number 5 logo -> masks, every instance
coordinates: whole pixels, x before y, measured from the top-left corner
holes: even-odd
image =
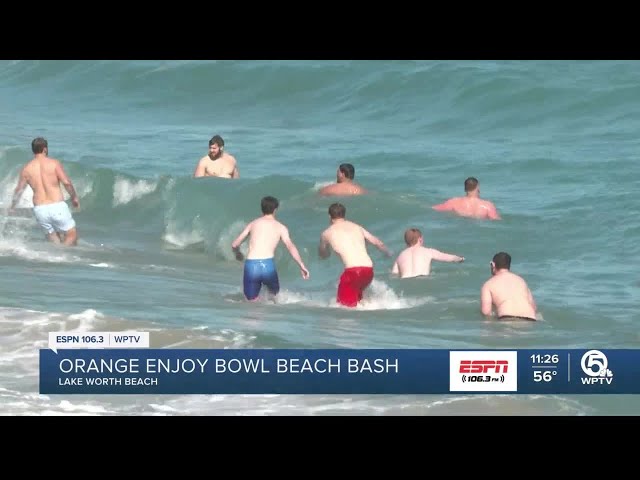
[[[586,375],[593,377],[603,376],[605,375],[608,364],[607,356],[598,350],[590,350],[583,355],[581,361],[581,368]]]

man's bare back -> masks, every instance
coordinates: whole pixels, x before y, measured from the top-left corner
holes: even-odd
[[[259,259],[274,258],[277,246],[282,238],[288,236],[287,228],[272,216],[265,216],[254,220],[248,224],[249,245],[246,259]]]
[[[342,183],[337,183],[328,185],[321,188],[318,192],[319,195],[326,196],[343,196],[362,195],[368,193],[364,188],[357,184],[353,182],[344,182]]]
[[[22,168],[14,193],[10,210],[13,210],[27,185],[31,187],[33,194],[34,213],[38,222],[45,231],[49,240],[58,244],[64,234],[64,244],[74,246],[77,242],[77,233],[74,220],[65,202],[61,185],[65,187],[70,196],[74,207],[79,208],[79,199],[72,183],[65,171],[61,162],[48,156],[48,142],[39,136],[31,143],[35,157]]]
[[[355,172],[355,168],[350,163],[344,163],[339,166],[336,173],[336,183],[325,186],[318,190],[318,194],[324,196],[345,196],[362,195],[368,193],[367,190],[354,182]]]
[[[469,177],[465,181],[464,185],[466,196],[452,198],[443,203],[433,206],[433,210],[444,212],[452,212],[460,216],[481,219],[500,220],[501,218],[494,204],[488,200],[484,200],[479,197],[480,194],[479,183],[477,179],[473,177]]]
[[[485,282],[481,289],[481,310],[483,315],[490,317],[494,308],[499,319],[515,319],[536,320],[537,307],[526,281],[520,276],[511,272],[498,258],[509,258],[507,263],[510,267],[510,256],[502,252],[495,256],[491,265],[493,277]]]
[[[367,251],[365,243],[367,239],[373,244],[379,241],[362,227],[362,226],[347,220],[343,220],[333,224],[324,231],[321,236],[322,241],[330,246],[343,262],[345,268],[358,267],[370,267],[374,264]]]
[[[405,249],[397,258],[392,269],[392,273],[403,278],[410,278],[420,276],[428,276],[431,272],[431,265],[432,261],[451,262],[459,263],[464,261],[464,257],[448,254],[435,249],[416,245]]]
[[[61,165],[59,161],[45,156],[37,156],[24,166],[22,173],[27,183],[33,191],[33,203],[35,206],[60,202],[64,200],[61,184],[66,179]]]
[[[450,211],[460,216],[481,219],[499,220],[500,217],[493,203],[489,201],[477,198],[461,197],[457,197],[448,200],[442,204],[434,206],[433,209],[437,211]]]

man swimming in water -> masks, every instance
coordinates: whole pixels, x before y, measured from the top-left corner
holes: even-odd
[[[525,320],[536,321],[536,304],[528,285],[522,277],[510,271],[511,257],[508,253],[500,252],[495,255],[490,263],[492,277],[484,283],[481,289],[481,313],[487,317],[491,317],[494,305],[499,320]]]
[[[209,142],[209,153],[198,161],[194,174],[194,178],[209,176],[227,178],[239,178],[239,173],[236,158],[224,151],[224,141],[220,135],[214,135]]]
[[[319,195],[328,196],[345,196],[360,195],[368,193],[364,188],[354,182],[355,174],[355,169],[353,165],[348,163],[344,163],[338,166],[336,177],[336,183],[325,186],[318,191]]]
[[[337,302],[348,307],[356,307],[363,297],[363,293],[373,280],[373,263],[367,252],[365,240],[390,257],[391,253],[380,239],[374,236],[361,226],[345,219],[346,209],[341,203],[335,203],[330,206],[328,211],[331,224],[321,235],[319,247],[319,258],[326,259],[330,254],[329,246],[333,249],[343,262],[345,269],[341,276],[337,292]]]
[[[279,205],[279,201],[270,195],[261,199],[261,208],[263,215],[249,223],[231,245],[237,260],[242,261],[244,257],[239,248],[248,235],[250,237],[249,248],[244,267],[243,282],[244,294],[247,300],[253,301],[258,297],[263,283],[272,296],[276,296],[280,289],[279,280],[274,260],[276,249],[280,241],[285,245],[292,257],[298,263],[303,279],[309,279],[309,273],[300,256],[297,248],[291,239],[287,227],[275,219],[275,213]]]
[[[452,198],[441,204],[432,207],[434,210],[442,212],[452,212],[460,216],[481,219],[500,220],[501,218],[494,204],[487,200],[480,199],[480,191],[478,179],[470,177],[465,180],[464,185],[466,196]]]
[[[405,231],[404,238],[407,248],[399,254],[392,268],[392,274],[397,275],[401,278],[407,278],[430,275],[432,261],[451,262],[463,262],[465,258],[456,255],[448,254],[432,248],[425,247],[423,237],[421,231],[416,228],[410,228]]]

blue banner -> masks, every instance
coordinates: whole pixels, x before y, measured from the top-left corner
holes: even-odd
[[[503,350],[353,349],[318,350],[278,349],[117,349],[40,349],[40,393],[45,394],[447,394],[455,393],[538,394],[640,394],[640,350],[623,349]]]

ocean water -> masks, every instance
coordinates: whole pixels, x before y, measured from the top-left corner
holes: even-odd
[[[638,257],[640,252],[640,165],[640,62],[632,61],[287,61],[1,61],[0,68],[0,413],[10,415],[614,415],[640,414],[640,402],[636,396],[497,395],[405,396],[199,396],[47,396],[38,394],[38,348],[46,347],[49,330],[151,331],[151,347],[221,348],[640,348]],[[347,217],[366,226],[397,254],[403,247],[403,231],[412,225],[421,229],[429,246],[467,257],[464,264],[434,263],[431,278],[407,281],[389,277],[390,261],[371,248],[377,275],[360,308],[346,309],[334,305],[335,289],[342,266],[335,257],[321,262],[316,255],[319,235],[328,224],[327,206],[335,199],[318,198],[317,188],[334,180],[338,163],[354,163],[357,181],[373,192],[369,196],[346,199]],[[5,214],[21,165],[31,158],[30,141],[40,134],[48,139],[50,155],[63,161],[80,194],[81,209],[74,213],[80,237],[79,247],[68,249],[47,245],[32,216],[29,190],[23,195],[17,217]],[[242,267],[228,248],[245,223],[260,214],[259,200],[267,194],[280,198],[279,219],[286,223],[312,275],[306,282],[283,246],[276,255],[282,288],[277,302],[245,303],[241,295]],[[512,269],[529,281],[543,321],[527,324],[487,322],[479,314],[479,290],[488,275],[491,256],[502,249],[513,255]],[[429,206],[461,193],[467,176],[479,178],[483,197],[494,201],[504,219],[499,222],[474,221],[432,211]],[[197,160],[207,153],[209,137],[222,134],[227,150],[239,160],[240,180],[191,179]]]

